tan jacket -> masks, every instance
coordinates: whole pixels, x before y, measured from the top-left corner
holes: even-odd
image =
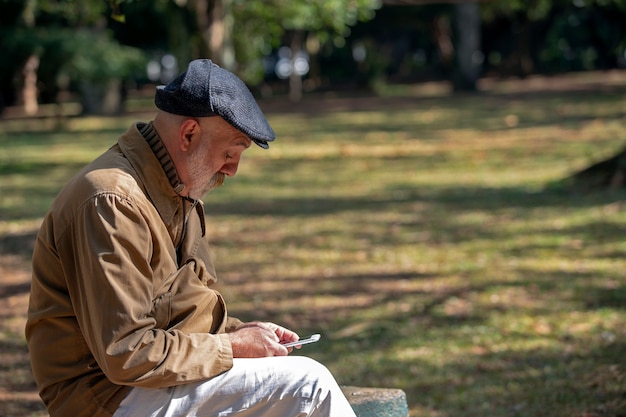
[[[182,198],[175,192],[154,153],[134,125],[104,154],[86,167],[65,186],[56,199],[44,220],[33,252],[33,274],[26,334],[34,376],[51,416],[111,416],[132,385],[157,388],[211,378],[232,368],[232,347],[227,332],[242,323],[235,319],[228,319],[222,296],[208,287],[217,280],[206,239],[202,203]]]

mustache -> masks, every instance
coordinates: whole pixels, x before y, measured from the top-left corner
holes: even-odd
[[[216,187],[219,187],[223,185],[224,184],[226,175],[223,173],[219,172],[213,175],[212,182]]]

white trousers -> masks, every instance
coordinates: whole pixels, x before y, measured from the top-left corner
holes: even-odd
[[[157,389],[134,387],[120,405],[113,417],[181,417],[185,416],[202,417],[356,417],[352,409],[334,378],[326,367],[310,358],[299,356],[287,356],[251,359],[235,358],[233,368],[227,372],[209,380],[166,388]]]

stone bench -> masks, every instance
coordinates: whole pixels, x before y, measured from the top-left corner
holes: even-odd
[[[342,390],[349,402],[358,417],[408,417],[409,413],[406,395],[401,389],[375,388],[347,386],[341,386]]]

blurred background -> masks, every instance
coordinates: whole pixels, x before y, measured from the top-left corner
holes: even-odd
[[[279,138],[269,152],[249,151],[235,178],[206,197],[207,226],[220,279],[218,286],[235,317],[279,322],[305,335],[321,332],[323,340],[300,351],[326,364],[342,385],[393,387],[405,390],[412,417],[626,417],[626,90],[626,0],[8,0],[0,2],[0,417],[47,417],[33,378],[23,331],[29,301],[32,246],[42,219],[61,186],[83,166],[105,150],[134,122],[154,117],[154,85],[166,83],[195,58],[209,58],[238,74],[252,90]]]
[[[283,96],[297,102],[306,94],[327,91],[383,91],[389,85],[405,85],[418,82],[445,82],[453,92],[476,90],[480,78],[528,77],[533,74],[555,75],[567,72],[620,69],[626,67],[626,0],[339,0],[309,1],[215,0],[0,0],[0,108],[18,106],[28,114],[36,114],[39,105],[77,100],[81,105],[71,110],[85,114],[114,114],[123,112],[125,97],[149,85],[166,83],[192,59],[207,58],[236,73],[261,97]]]

